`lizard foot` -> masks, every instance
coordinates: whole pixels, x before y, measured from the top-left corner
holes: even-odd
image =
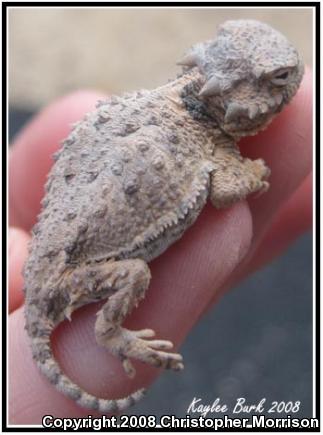
[[[132,364],[129,358],[136,359],[138,360],[156,367],[178,371],[184,368],[182,355],[170,352],[167,351],[173,348],[173,342],[166,340],[150,340],[155,336],[155,332],[150,329],[145,329],[137,331],[131,331],[124,328],[119,328],[109,339],[106,345],[111,351],[121,359],[126,374],[130,377],[134,377],[135,373],[135,369]]]

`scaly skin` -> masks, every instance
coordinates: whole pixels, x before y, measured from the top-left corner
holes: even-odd
[[[26,328],[31,340],[33,356],[41,370],[58,389],[82,406],[105,413],[123,410],[141,398],[143,389],[123,399],[112,400],[97,398],[85,392],[62,372],[51,351],[50,334],[57,325],[83,304],[108,299],[96,318],[95,331],[98,344],[105,347],[120,359],[127,374],[134,377],[135,371],[130,360],[137,359],[157,367],[178,370],[183,369],[182,356],[171,351],[172,342],[152,339],[154,332],[150,330],[130,331],[121,326],[125,318],[144,296],[150,280],[148,262],[163,252],[192,225],[209,197],[216,208],[226,207],[254,192],[262,192],[268,189],[269,170],[261,159],[253,161],[242,157],[236,144],[240,137],[253,134],[264,128],[294,95],[302,78],[303,65],[296,51],[282,35],[264,24],[249,20],[227,21],[219,30],[214,40],[193,47],[181,62],[184,72],[174,81],[153,91],[141,91],[99,102],[95,111],[87,115],[74,129],[55,158],[56,162],[49,175],[39,221],[34,228],[29,257],[24,269],[26,298]]]

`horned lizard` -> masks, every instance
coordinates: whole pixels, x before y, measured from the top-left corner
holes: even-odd
[[[81,406],[105,413],[123,410],[141,398],[144,390],[140,390],[125,398],[108,400],[88,394],[65,375],[54,358],[50,343],[51,331],[66,318],[70,319],[73,311],[85,304],[107,299],[97,316],[95,331],[97,343],[119,358],[127,374],[133,376],[135,371],[130,359],[136,359],[157,367],[176,370],[184,369],[181,354],[171,352],[172,342],[154,339],[154,330],[131,331],[121,326],[127,315],[144,296],[150,281],[148,262],[163,252],[193,224],[208,198],[216,208],[227,207],[251,193],[267,191],[270,172],[262,159],[252,160],[242,157],[236,144],[240,137],[254,134],[266,127],[298,90],[304,70],[303,64],[296,50],[283,35],[266,24],[251,20],[226,21],[218,30],[214,39],[193,46],[181,61],[182,73],[174,80],[154,90],[145,90],[110,98],[97,104],[97,108],[76,125],[55,157],[55,163],[49,175],[38,223],[34,227],[29,256],[24,269],[26,299],[25,312],[27,333],[30,337],[33,356],[43,374],[62,392]]]

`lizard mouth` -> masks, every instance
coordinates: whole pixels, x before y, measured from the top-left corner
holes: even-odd
[[[214,108],[214,114],[218,125],[226,134],[238,136],[243,136],[255,134],[269,123],[272,117],[272,112],[260,113],[259,108],[250,110],[250,107],[239,105],[235,103],[230,103],[226,110],[222,107],[218,107]]]
[[[247,136],[251,136],[256,134],[260,131],[266,128],[271,121],[273,115],[269,116],[261,115],[257,121],[258,122],[252,122],[246,118],[237,118],[234,122],[228,123],[223,124],[223,129],[227,134],[240,137]]]
[[[262,102],[261,104],[254,103],[249,105],[244,105],[241,103],[233,101],[228,104],[226,108],[218,112],[218,119],[220,119],[224,131],[230,134],[234,134],[243,136],[255,134],[260,130],[266,127],[271,120],[275,113],[279,113],[284,103],[284,98],[282,94],[278,94],[274,97],[267,103]]]

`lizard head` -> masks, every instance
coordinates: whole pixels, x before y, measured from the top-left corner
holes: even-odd
[[[222,129],[230,135],[238,137],[255,134],[266,126],[276,114],[280,112],[285,104],[289,102],[298,89],[305,69],[297,51],[283,35],[266,24],[253,20],[226,21],[219,29],[214,40],[193,46],[189,52],[180,63],[184,66],[184,72],[196,66],[201,74],[199,97],[203,102],[209,115],[216,119]]]

